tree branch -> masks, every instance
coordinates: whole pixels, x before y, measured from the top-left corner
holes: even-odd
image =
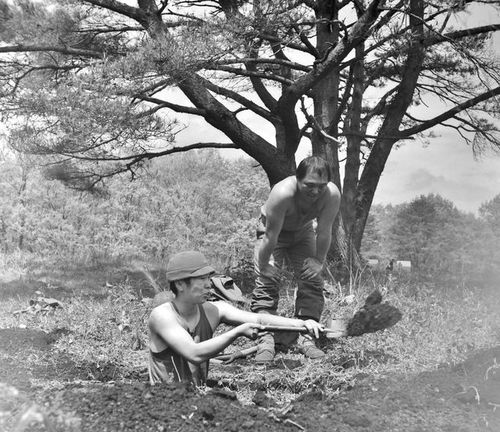
[[[23,52],[58,52],[63,54],[95,58],[101,59],[104,55],[104,53],[94,51],[79,49],[72,48],[64,46],[51,46],[31,45],[17,44],[19,45],[0,46],[0,53]]]
[[[442,42],[452,42],[458,39],[477,35],[500,30],[500,24],[491,24],[493,25],[482,26],[458,31],[450,32],[443,34],[436,34],[432,37],[427,38],[423,42],[424,47],[428,47]]]
[[[322,61],[316,62],[313,71],[296,80],[283,92],[283,96],[279,99],[279,104],[284,107],[294,108],[298,98],[309,90],[319,81],[334,70],[347,55],[359,44],[365,40],[371,34],[370,28],[377,18],[380,12],[378,6],[384,0],[374,0],[352,28],[347,37],[345,37],[332,49],[327,53]]]
[[[312,68],[310,66],[306,66],[299,63],[294,62],[287,60],[276,58],[243,58],[241,59],[227,60],[223,60],[214,62],[216,66],[219,65],[227,65],[243,63],[248,64],[271,64],[289,67],[289,68],[306,72],[310,72]]]
[[[434,118],[426,121],[423,124],[401,131],[400,132],[401,137],[406,137],[426,130],[436,125],[453,117],[460,112],[465,110],[479,103],[487,100],[492,97],[500,94],[500,86],[483,93],[476,97],[468,100],[462,103]]]
[[[240,94],[234,91],[218,86],[207,80],[205,80],[206,85],[209,90],[215,93],[226,97],[231,99],[240,104],[244,107],[252,111],[263,118],[271,122],[274,120],[270,112],[258,105],[244,97]]]
[[[138,155],[130,156],[116,159],[112,159],[117,161],[124,160],[128,160],[133,159],[126,166],[130,166],[139,162],[144,159],[151,159],[171,154],[189,151],[194,149],[213,148],[224,149],[235,148],[239,148],[236,144],[232,143],[221,143],[209,142],[205,143],[201,142],[188,145],[181,147],[175,147],[159,152],[149,152]]]
[[[284,84],[289,85],[294,81],[290,80],[277,75],[266,72],[255,72],[250,70],[246,70],[241,68],[236,68],[224,66],[219,67],[215,68],[206,67],[207,70],[218,70],[230,73],[237,75],[249,77],[254,77],[274,81]]]
[[[83,0],[83,1],[92,5],[100,7],[126,16],[137,21],[146,27],[148,23],[148,18],[146,13],[142,10],[138,8],[130,6],[124,3],[114,0]]]
[[[146,96],[138,95],[134,95],[135,98],[147,102],[153,103],[158,106],[146,113],[152,113],[157,111],[163,108],[168,108],[176,112],[183,113],[191,114],[200,116],[204,116],[204,111],[193,107],[189,107],[171,103],[160,99]]]

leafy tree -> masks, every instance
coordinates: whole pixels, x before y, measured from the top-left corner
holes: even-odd
[[[390,229],[391,229],[398,206],[376,204],[371,207],[363,238],[361,253],[366,258],[377,258],[383,262],[387,262],[393,257],[390,248],[389,242],[387,241]]]
[[[256,214],[266,194],[267,182],[262,172],[253,168],[248,160],[227,161],[214,151],[204,150],[175,156],[163,161],[156,161],[148,170],[148,175],[144,175],[132,182],[124,182],[118,178],[108,180],[104,193],[92,195],[64,187],[61,183],[48,179],[39,171],[32,169],[28,175],[23,174],[21,162],[13,160],[4,161],[0,166],[4,175],[0,179],[0,189],[3,199],[0,205],[0,236],[4,254],[19,250],[31,252],[41,259],[95,263],[112,259],[133,259],[163,261],[174,252],[194,248],[203,251],[221,270],[236,266],[242,261],[252,261]],[[19,196],[22,185],[22,206]]]
[[[339,245],[345,247],[344,238],[358,251],[377,184],[391,151],[403,140],[412,139],[439,125],[454,127],[476,152],[487,146],[499,148],[498,129],[492,118],[498,115],[499,71],[497,56],[487,52],[489,36],[500,29],[500,24],[468,28],[456,19],[475,7],[489,7],[492,13],[498,10],[499,1],[446,0],[438,2],[419,0],[304,0],[300,1],[240,0],[137,0],[137,5],[113,0],[54,0],[41,2],[1,0],[0,5],[0,73],[1,111],[10,124],[12,145],[19,150],[47,155],[64,164],[58,175],[74,185],[78,175],[89,188],[106,177],[125,171],[133,173],[151,159],[194,148],[213,147],[238,147],[260,163],[272,185],[294,171],[296,151],[301,140],[311,142],[313,153],[324,156],[334,168],[334,181],[342,191]],[[179,113],[201,118],[228,137],[228,142],[216,143],[201,139],[181,148],[175,146],[175,135],[182,127],[174,116]],[[437,101],[447,104],[440,113],[418,118],[412,107]],[[267,140],[249,125],[258,120],[274,129],[274,142]],[[341,180],[339,163],[345,158],[345,176]],[[180,101],[172,98],[171,87],[177,89]]]
[[[500,193],[490,200],[482,204],[479,209],[479,214],[480,220],[484,222],[480,232],[474,239],[477,245],[480,265],[479,268],[485,273],[493,276],[489,277],[496,283],[500,274],[500,251],[498,246],[500,243]]]
[[[467,264],[472,264],[471,245],[471,234],[475,226],[474,221],[458,210],[451,201],[446,200],[438,195],[431,194],[426,196],[420,196],[409,203],[401,206],[394,219],[393,224],[389,232],[392,254],[399,259],[412,261],[412,269],[422,276],[446,279],[455,274],[463,274]]]
[[[500,193],[492,199],[482,204],[479,209],[479,214],[482,219],[487,222],[490,227],[500,236]]]

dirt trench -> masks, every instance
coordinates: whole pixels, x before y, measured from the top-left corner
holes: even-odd
[[[361,376],[353,386],[342,388],[334,395],[318,390],[303,394],[287,406],[277,406],[262,388],[256,391],[251,405],[242,405],[231,390],[226,388],[200,389],[182,385],[149,386],[144,370],[119,382],[112,381],[101,366],[99,375],[96,368],[91,375],[93,365],[77,367],[70,358],[58,356],[51,347],[59,335],[27,329],[0,329],[0,431],[36,430],[53,432],[72,431],[301,431],[340,431],[353,432],[372,431],[417,432],[430,431],[461,432],[500,431],[500,350],[500,346],[491,349],[473,352],[465,362],[416,375],[383,377]],[[236,367],[245,369],[244,362]]]

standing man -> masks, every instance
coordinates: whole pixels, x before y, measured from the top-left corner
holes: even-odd
[[[257,231],[257,241],[255,252],[256,285],[252,297],[251,310],[263,314],[276,314],[279,297],[279,280],[282,275],[280,269],[286,262],[290,264],[298,281],[295,306],[295,315],[298,319],[319,321],[324,305],[322,272],[331,242],[332,234],[332,226],[340,206],[340,193],[337,187],[332,183],[330,169],[326,161],[319,157],[312,156],[305,159],[299,164],[295,176],[288,177],[278,183],[273,187],[265,204],[262,208],[260,220],[262,224]],[[275,342],[272,334],[266,334],[260,337],[256,361],[265,362],[273,360],[275,353]],[[298,341],[299,350],[308,358],[319,358],[325,356],[311,337],[300,335]],[[316,231],[313,226],[313,219],[317,220]]]
[[[306,327],[312,337],[318,337],[323,327],[313,320],[304,321],[271,315],[261,315],[238,309],[223,301],[209,302],[211,282],[210,275],[215,272],[200,252],[188,251],[173,255],[167,264],[167,278],[175,297],[173,301],[159,305],[152,310],[148,323],[150,336],[149,345],[149,374],[151,384],[163,382],[191,382],[197,385],[205,384],[208,371],[208,360],[216,355],[240,336],[254,339],[265,324],[270,325],[293,326],[300,328]],[[213,332],[221,322],[236,326],[226,332],[213,337]],[[338,336],[345,335],[341,331]]]

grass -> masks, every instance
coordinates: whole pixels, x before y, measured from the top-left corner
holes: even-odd
[[[250,402],[256,390],[263,389],[282,405],[304,393],[316,391],[332,394],[350,386],[362,375],[385,376],[395,374],[411,374],[463,360],[471,351],[500,344],[500,311],[498,299],[480,290],[444,290],[439,287],[419,286],[404,280],[393,280],[391,286],[382,287],[373,277],[350,289],[356,298],[353,303],[342,307],[338,288],[326,300],[324,316],[349,316],[362,305],[365,297],[374,288],[386,289],[385,300],[398,307],[403,313],[403,319],[394,327],[386,331],[333,342],[325,340],[328,356],[321,362],[304,362],[297,368],[289,366],[303,357],[293,352],[279,355],[275,368],[264,369],[251,361],[227,366],[212,367],[212,376],[234,386],[242,402]],[[115,380],[134,378],[146,379],[146,322],[152,306],[141,297],[147,290],[147,281],[143,282],[142,290],[137,288],[137,279],[131,278],[125,264],[86,268],[75,266],[57,267],[43,273],[44,283],[40,281],[40,272],[21,259],[3,257],[0,261],[0,328],[24,328],[38,330],[59,336],[52,349],[56,354],[44,360],[50,363],[59,357],[72,359],[73,365],[85,373],[86,379]],[[41,290],[46,297],[54,297],[62,302],[63,307],[46,314],[26,312],[14,315],[14,311],[27,308],[37,289]],[[280,303],[280,313],[291,315],[293,307],[292,290],[287,290]],[[35,356],[26,358],[27,363],[37,364],[41,359]],[[239,347],[252,343],[241,339],[234,346]],[[48,387],[56,384],[41,380],[39,385]]]

